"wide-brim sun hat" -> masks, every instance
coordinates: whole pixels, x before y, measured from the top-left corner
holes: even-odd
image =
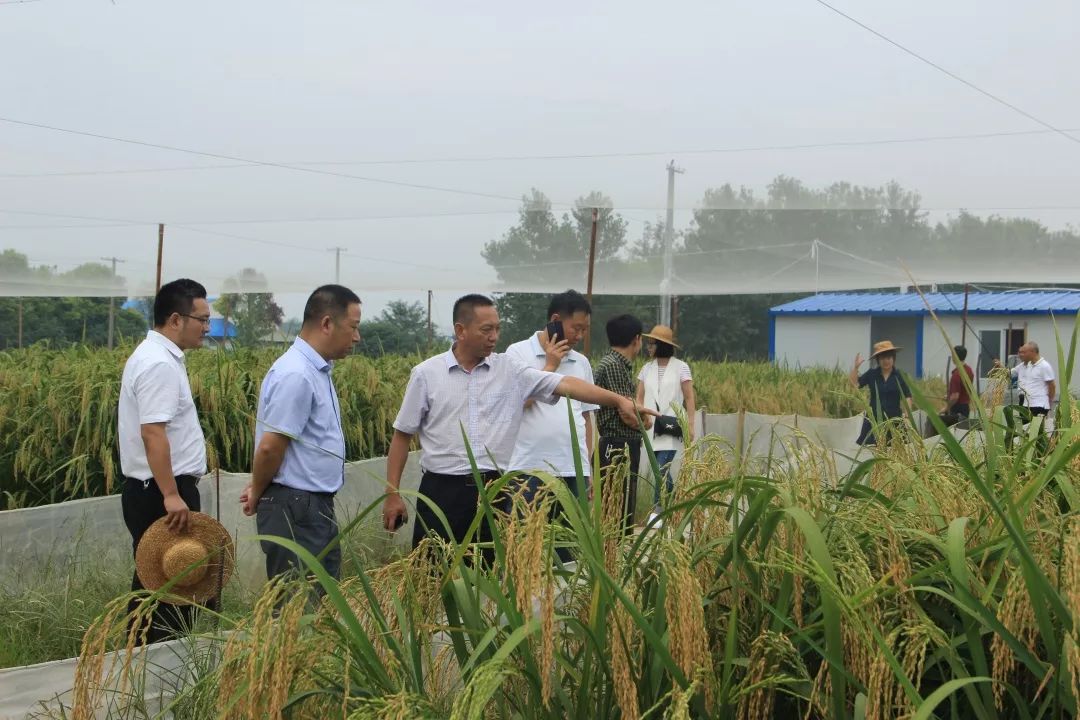
[[[870,360],[882,354],[902,350],[903,348],[899,346],[894,346],[892,342],[888,340],[884,340],[874,344],[872,353],[870,356]]]
[[[167,517],[162,517],[151,525],[143,535],[136,550],[136,570],[140,581],[146,590],[155,591],[175,580],[160,601],[175,604],[204,604],[218,595],[233,573],[235,562],[235,549],[232,537],[221,523],[204,513],[190,511],[188,528],[182,532],[174,532],[167,527]]]
[[[673,331],[670,327],[663,325],[655,325],[649,333],[641,333],[643,337],[668,344],[678,349],[682,349],[680,345],[674,341]]]

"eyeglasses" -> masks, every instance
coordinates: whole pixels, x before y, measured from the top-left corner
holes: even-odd
[[[178,313],[180,316],[196,320],[205,326],[210,326],[211,322],[211,318],[209,316],[205,317],[196,316],[182,313]]]

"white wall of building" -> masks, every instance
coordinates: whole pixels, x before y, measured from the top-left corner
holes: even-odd
[[[969,352],[967,363],[978,370],[979,339],[984,330],[1001,331],[1001,347],[987,349],[1004,358],[1006,330],[1011,326],[1014,330],[1026,327],[1026,340],[1035,342],[1039,345],[1041,353],[1051,364],[1060,380],[1062,369],[1058,367],[1057,337],[1054,326],[1055,319],[1063,347],[1063,352],[1067,354],[1076,316],[1058,316],[1053,319],[1048,315],[993,315],[973,314],[968,317],[968,330],[965,342]],[[948,338],[943,338],[942,333],[931,317],[924,319],[924,343],[923,368],[925,376],[944,376],[950,346],[962,343],[962,325],[961,316],[938,316]],[[1069,386],[1075,390],[1080,389],[1080,373],[1075,366]]]
[[[792,368],[819,367],[849,369],[856,353],[867,356],[870,349],[871,320],[869,315],[839,315],[797,316],[777,315],[775,319],[775,362]],[[964,341],[969,351],[967,363],[978,370],[981,332],[986,331],[1000,331],[998,347],[988,348],[993,355],[1005,359],[1005,345],[1008,327],[1017,330],[1026,328],[1026,339],[1038,343],[1044,357],[1051,363],[1060,379],[1062,369],[1058,367],[1057,346],[1053,319],[1048,315],[1003,314],[999,315],[971,314],[968,319],[968,329]],[[940,329],[931,316],[923,319],[923,344],[922,367],[924,377],[945,376],[951,345],[960,344],[963,336],[961,317],[957,315],[939,315]],[[1060,316],[1055,319],[1066,353],[1075,322],[1075,316]],[[1080,393],[1080,357],[1077,357],[1070,386]],[[915,352],[914,343],[905,346],[905,352]]]
[[[823,367],[849,370],[857,353],[867,356],[869,352],[870,320],[868,315],[809,316],[805,317],[778,315],[775,319],[775,363],[793,368]]]

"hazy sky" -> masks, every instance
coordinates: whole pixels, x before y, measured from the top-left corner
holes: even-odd
[[[424,287],[434,287],[441,319],[456,291],[492,277],[478,250],[515,220],[519,196],[536,186],[561,204],[597,188],[610,195],[638,237],[643,222],[662,215],[668,158],[687,169],[678,179],[676,227],[685,226],[706,188],[730,182],[758,189],[781,172],[817,186],[840,179],[874,186],[894,179],[922,194],[924,205],[944,213],[964,207],[1035,216],[1051,226],[1080,225],[1080,145],[1053,133],[863,147],[704,153],[699,150],[1040,130],[1041,126],[965,87],[810,0],[719,2],[496,3],[492,2],[218,1],[51,0],[0,4],[0,117],[265,162],[300,164],[323,171],[465,190],[496,198],[440,192],[262,166],[190,170],[232,162],[0,122],[0,248],[12,247],[62,269],[103,256],[121,256],[120,274],[152,284],[157,222],[168,223],[165,276],[191,275],[213,286],[247,264],[265,272],[279,292],[299,293],[333,277],[333,246],[345,247],[341,278],[365,296],[370,313],[391,296],[422,300]],[[1057,128],[1079,128],[1080,4],[1070,0],[1040,2],[836,0],[838,8]],[[646,157],[428,162],[440,158],[658,152]],[[154,169],[190,168],[157,172],[25,177],[30,174]],[[287,310],[298,313],[296,295],[288,295]],[[195,231],[246,236],[262,242]]]

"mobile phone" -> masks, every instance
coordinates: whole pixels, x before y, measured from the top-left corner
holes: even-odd
[[[403,515],[399,515],[395,518],[393,530],[397,530],[401,528],[406,522],[406,517]]]
[[[552,321],[547,324],[546,329],[548,335],[551,340],[556,343],[562,342],[566,339],[562,322],[560,321]]]

